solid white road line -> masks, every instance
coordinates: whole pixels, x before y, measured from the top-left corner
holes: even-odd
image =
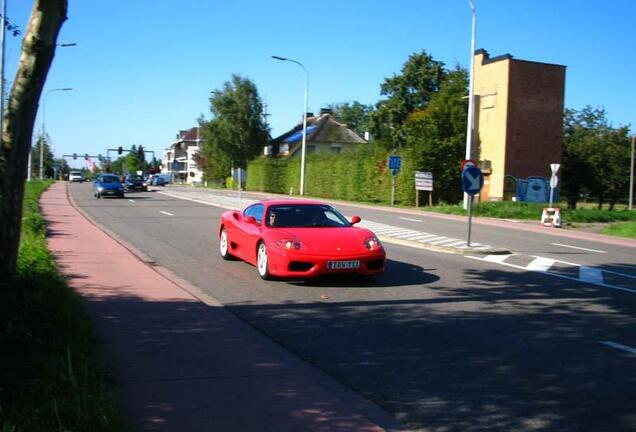
[[[615,342],[609,341],[598,341],[601,343],[614,348],[626,351],[633,354],[636,354],[636,349]]]
[[[128,200],[132,203],[135,203],[135,200],[130,199]]]
[[[404,220],[408,221],[417,222],[422,222],[422,220],[412,218],[404,217],[400,217],[398,218]]]
[[[169,216],[174,216],[173,214],[165,211],[159,211],[159,212]]]
[[[552,245],[569,248],[587,251],[592,252],[600,253],[604,254],[608,252],[600,250],[585,248],[568,245],[557,243],[551,243]]]

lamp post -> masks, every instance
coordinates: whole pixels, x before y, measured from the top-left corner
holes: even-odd
[[[305,164],[306,142],[307,117],[308,95],[308,73],[304,65],[298,61],[291,59],[278,56],[270,56],[274,59],[282,61],[287,61],[295,63],[303,69],[305,76],[304,99],[303,122],[302,144],[301,151],[301,162],[300,185],[300,196],[304,195],[304,178]]]
[[[46,98],[50,93],[58,91],[70,91],[74,88],[55,88],[55,89],[48,90],[43,99],[42,110],[42,138],[40,144],[40,151],[39,172],[40,180],[44,179],[43,178],[43,173],[44,141],[46,136],[45,129],[46,102]]]
[[[472,145],[474,129],[474,60],[476,31],[476,11],[473,0],[469,0],[469,5],[472,12],[472,27],[471,40],[470,63],[469,88],[469,100],[467,126],[466,147],[465,160],[472,159]],[[469,195],[465,192],[463,204],[464,209],[468,208]]]
[[[631,159],[630,162],[630,175],[629,198],[629,202],[628,209],[631,210],[633,209],[634,182],[634,161],[636,142],[636,135],[632,137]]]

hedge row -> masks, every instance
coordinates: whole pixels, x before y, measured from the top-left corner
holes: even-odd
[[[388,152],[382,146],[363,146],[341,154],[310,154],[306,156],[304,195],[333,199],[382,203],[389,203],[391,198],[391,175],[387,167]],[[249,163],[246,184],[248,190],[286,194],[298,194],[300,178],[300,159],[280,160],[268,158],[260,158]],[[397,204],[410,205],[415,204],[414,177],[414,168],[407,163],[403,163],[408,157],[403,157],[402,169],[396,179],[396,188],[395,199]]]

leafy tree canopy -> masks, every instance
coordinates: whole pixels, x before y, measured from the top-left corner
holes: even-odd
[[[371,115],[375,108],[371,105],[366,105],[354,100],[353,102],[335,103],[329,104],[328,106],[332,111],[334,116],[338,121],[347,125],[351,129],[361,136],[363,136],[365,132],[370,132],[372,127],[371,120]]]
[[[423,51],[419,53],[412,54],[404,65],[400,74],[386,79],[381,86],[381,95],[387,96],[387,99],[381,100],[377,105],[372,117],[374,134],[380,137],[389,135],[397,148],[405,143],[405,133],[403,126],[410,114],[417,110],[421,110],[426,108],[434,95],[439,91],[447,73],[443,62],[434,60],[432,56]]]
[[[252,159],[261,153],[269,138],[269,130],[265,121],[263,104],[256,87],[252,81],[235,74],[230,80],[225,82],[220,90],[213,91],[210,99],[212,118],[209,122],[202,121],[203,135],[204,139],[202,159],[206,178],[223,178],[228,175],[230,166],[245,167],[248,160]]]

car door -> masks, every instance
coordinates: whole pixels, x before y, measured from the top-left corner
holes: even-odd
[[[256,263],[256,242],[260,239],[262,227],[264,210],[264,206],[261,202],[248,207],[244,210],[241,222],[242,240],[243,256],[245,260],[254,264]],[[249,222],[247,220],[250,216],[254,218],[254,222]]]

